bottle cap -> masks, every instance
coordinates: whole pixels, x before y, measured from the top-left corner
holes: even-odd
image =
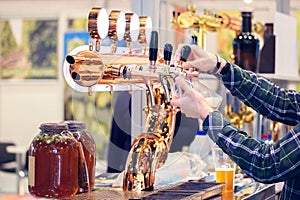
[[[271,140],[272,140],[272,134],[268,134],[268,139]]]
[[[197,130],[196,133],[196,135],[200,135],[205,136],[206,134],[207,133],[203,130]]]

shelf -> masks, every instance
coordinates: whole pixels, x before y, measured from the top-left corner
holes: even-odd
[[[300,83],[300,77],[292,76],[283,76],[274,74],[264,73],[258,73],[259,76],[262,76],[269,79],[274,80],[282,81],[286,81],[290,83]]]

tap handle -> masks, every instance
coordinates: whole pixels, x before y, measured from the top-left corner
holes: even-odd
[[[172,52],[173,50],[173,46],[171,44],[167,43],[164,45],[164,58],[165,62],[170,61],[171,61]]]
[[[181,55],[180,60],[184,62],[186,62],[188,57],[189,57],[189,55],[191,51],[191,47],[187,45],[183,46],[183,47],[181,51]]]
[[[155,61],[157,60],[158,46],[158,32],[156,31],[152,31],[151,34],[151,36],[149,48],[149,60],[151,61]]]

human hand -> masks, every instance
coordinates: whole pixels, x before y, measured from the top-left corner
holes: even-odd
[[[215,72],[216,70],[217,59],[216,55],[207,51],[196,45],[190,45],[191,49],[191,52],[188,57],[187,62],[183,63],[183,68],[186,69],[197,69],[198,72],[210,73],[210,74]],[[180,60],[181,51],[183,46],[186,46],[183,44],[179,44],[175,54],[176,58],[176,61],[179,62]],[[223,66],[227,63],[224,59],[220,58],[221,64],[221,66]]]
[[[182,113],[186,114],[187,117],[198,118],[202,119],[203,120],[206,118],[209,113],[213,111],[213,109],[210,105],[208,101],[204,98],[200,92],[190,86],[185,79],[181,77],[177,77],[176,79],[176,83],[179,88],[183,91],[182,97],[174,96],[171,101],[171,105],[180,107]]]

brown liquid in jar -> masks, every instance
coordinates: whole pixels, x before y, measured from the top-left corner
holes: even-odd
[[[30,146],[29,157],[29,175],[28,173],[29,182],[28,187],[30,194],[40,197],[55,198],[69,197],[74,195],[77,193],[78,185],[78,148],[77,141],[72,136],[70,132],[59,133],[63,130],[66,131],[67,127],[66,125],[50,124],[41,124],[41,132],[33,141]]]
[[[76,121],[65,121],[64,123],[68,124],[69,129],[70,131],[76,139],[78,141],[82,144],[82,147],[86,164],[88,175],[89,184],[89,188],[86,188],[85,185],[83,178],[84,174],[79,174],[79,188],[78,192],[88,192],[88,191],[93,189],[95,185],[95,177],[96,157],[95,153],[96,149],[96,146],[93,138],[86,130],[86,126],[84,122]],[[83,171],[85,171],[79,169],[79,173]],[[80,161],[80,165],[82,165],[82,161],[81,163]],[[82,166],[78,167],[82,168]]]

